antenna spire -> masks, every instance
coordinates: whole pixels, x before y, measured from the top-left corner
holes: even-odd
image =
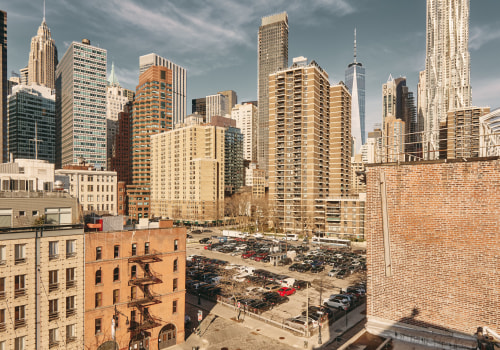
[[[357,63],[357,46],[356,31],[356,27],[354,30],[354,63]]]
[[[45,6],[45,0],[43,2],[43,21],[44,23],[46,18],[45,13],[46,13]]]

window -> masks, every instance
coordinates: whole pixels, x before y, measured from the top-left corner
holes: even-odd
[[[113,271],[113,281],[119,281],[120,277],[119,269],[117,266]]]
[[[49,300],[49,322],[58,318],[58,299],[52,299],[54,300]]]
[[[101,284],[102,282],[102,270],[97,270],[95,274],[95,282],[96,286],[97,284]]]
[[[175,313],[173,314],[177,313],[177,300],[174,300],[172,306],[172,313]]]
[[[102,247],[96,247],[96,260],[101,260],[102,258]]]
[[[46,219],[46,223],[49,224],[56,224],[63,225],[72,224],[72,208],[46,208],[45,211]]]
[[[174,251],[177,251],[178,249],[178,240],[174,240]]]
[[[97,334],[101,333],[101,319],[95,319],[95,334]]]
[[[66,317],[69,317],[75,314],[76,313],[75,302],[75,296],[70,296],[66,297]]]
[[[53,291],[58,289],[59,286],[58,281],[58,270],[53,270],[49,271],[49,292]]]
[[[57,259],[58,257],[58,241],[53,241],[49,242],[49,260]]]
[[[131,278],[136,278],[137,274],[137,267],[138,266],[134,265],[132,266],[131,267]]]
[[[134,243],[132,245],[132,253],[131,255],[133,256],[137,255],[137,245],[138,244]]]
[[[173,263],[173,272],[177,272],[178,270],[178,259],[175,259]]]
[[[6,341],[0,341],[0,350],[6,350]]]
[[[115,245],[114,248],[114,258],[116,258],[114,259],[119,258],[120,245],[119,247],[119,245]]]
[[[87,187],[87,191],[90,192],[94,191],[93,190],[93,185],[88,185]]]
[[[39,216],[39,211],[37,210],[33,210],[32,212],[32,216]]]
[[[117,304],[119,301],[120,290],[119,289],[115,289],[114,291],[113,289],[113,304]]]
[[[26,336],[23,336],[15,338],[15,349],[13,350],[24,350],[26,349],[25,344],[25,340]]]
[[[75,268],[67,268],[66,271],[66,287],[67,289],[75,286]]]
[[[137,288],[136,286],[132,286],[131,289],[131,299],[135,299],[137,296]]]
[[[95,294],[95,307],[101,307],[102,305],[102,293],[100,292],[96,293]]]
[[[15,247],[15,264],[24,263],[26,260],[26,244],[16,244]]]
[[[136,316],[136,311],[134,310],[131,311],[131,315],[130,319],[131,323],[134,322],[135,322]]]
[[[2,332],[6,330],[6,327],[5,322],[6,322],[5,315],[5,309],[0,309],[0,332]]]
[[[5,299],[5,277],[1,277],[0,280],[0,300]]]
[[[150,248],[150,246],[149,242],[145,242],[145,250],[144,254],[146,255],[150,253],[149,246]]]
[[[22,327],[26,325],[25,316],[25,305],[20,305],[22,306],[16,306],[15,309],[15,323],[14,325],[15,329]]]
[[[16,275],[14,279],[15,285],[14,295],[16,298],[22,296],[23,296],[26,294],[25,283],[25,275]]]
[[[72,342],[76,340],[76,324],[66,325],[66,341],[67,343]]]
[[[19,211],[19,216],[26,216],[26,211],[22,210]]]
[[[49,329],[49,348],[53,347],[58,345],[59,337],[58,327],[53,329]]]
[[[173,280],[173,291],[176,291],[178,288],[178,279],[176,278],[174,279]]]
[[[6,264],[6,246],[4,245],[0,245],[0,266]]]
[[[66,243],[66,257],[72,257],[76,256],[76,240],[67,240]]]

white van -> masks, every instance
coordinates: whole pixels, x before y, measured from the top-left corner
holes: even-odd
[[[281,283],[281,285],[284,287],[289,287],[289,288],[293,287],[294,284],[296,280],[294,279],[296,278],[288,278],[284,279]]]

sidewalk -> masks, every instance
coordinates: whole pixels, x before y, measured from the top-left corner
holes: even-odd
[[[252,334],[258,335],[262,335],[288,346],[302,349],[306,348],[305,341],[307,341],[307,349],[318,349],[328,343],[335,341],[335,338],[339,336],[366,317],[362,313],[365,309],[366,305],[362,305],[348,313],[347,319],[347,328],[345,317],[338,320],[328,327],[323,327],[321,332],[322,338],[322,345],[318,344],[318,332],[309,338],[305,338],[297,336],[288,331],[271,325],[259,320],[246,316],[242,315],[244,321],[239,324],[235,322],[235,325],[242,326],[252,331]],[[203,335],[205,330],[210,324],[214,315],[229,320],[237,315],[235,310],[229,307],[202,299],[202,305],[197,305],[197,297],[186,293],[186,303],[191,304],[193,308],[198,308],[204,310],[205,315],[201,327],[202,339],[196,335],[191,335],[185,343],[174,348],[175,349],[187,349],[191,350],[193,346],[202,344],[200,350],[209,349],[210,345]]]

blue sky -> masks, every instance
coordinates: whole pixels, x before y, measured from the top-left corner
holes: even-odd
[[[344,70],[352,60],[353,32],[356,26],[358,34],[358,60],[366,67],[366,115],[367,132],[381,121],[381,87],[391,73],[395,77],[406,76],[410,89],[416,93],[418,73],[425,65],[425,0],[263,0],[241,1],[217,0],[46,0],[46,19],[61,58],[71,42],[87,38],[94,44],[108,50],[108,71],[114,61],[118,77],[123,86],[134,89],[138,81],[138,60],[141,55],[154,52],[188,69],[188,112],[191,106],[191,99],[212,94],[222,90],[235,90],[240,101],[257,99],[257,34],[261,16],[287,11],[289,16],[289,62],[295,56],[304,56],[317,61],[329,74],[332,83],[344,80]],[[500,0],[471,0],[470,34],[471,76],[474,105],[500,107],[500,35]],[[42,20],[42,0],[8,0],[0,8],[8,13],[8,71],[16,71],[27,65],[30,42]]]

